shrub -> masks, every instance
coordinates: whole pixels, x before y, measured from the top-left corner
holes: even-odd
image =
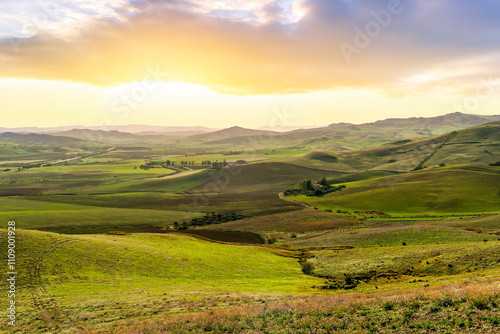
[[[302,268],[302,272],[306,274],[311,274],[314,269],[314,266],[312,262],[305,260],[307,261],[302,262],[301,266]]]
[[[445,297],[439,300],[438,299],[437,305],[441,307],[450,307],[454,305],[454,301],[449,297]]]
[[[484,299],[477,299],[472,301],[472,305],[476,307],[477,309],[482,310],[486,310],[490,309],[489,303],[488,300]]]
[[[383,308],[385,311],[389,311],[394,310],[395,304],[395,303],[391,301],[388,301],[383,304]]]
[[[278,240],[274,237],[268,237],[267,239],[267,243],[269,244],[273,244]]]

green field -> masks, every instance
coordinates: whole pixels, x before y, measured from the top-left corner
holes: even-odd
[[[43,201],[28,200],[10,197],[12,198],[0,198],[0,218],[4,221],[15,220],[19,228],[48,230],[56,232],[73,234],[80,233],[97,233],[111,231],[132,231],[136,232],[143,231],[147,232],[158,231],[171,225],[176,221],[183,221],[202,215],[202,212],[190,211],[138,209],[101,207],[75,204],[69,201],[71,203],[54,203]]]
[[[348,187],[340,192],[330,194],[320,197],[297,196],[292,198],[320,208],[359,210],[376,210],[398,215],[403,214],[432,214],[498,212],[500,200],[498,184],[500,184],[500,174],[493,170],[474,171],[458,168],[446,168],[440,169],[428,170],[368,180],[344,183]]]
[[[327,128],[318,130],[316,137],[300,131],[263,139],[250,130],[235,128],[193,138],[132,142],[136,135],[113,133],[113,141],[130,143],[74,150],[82,156],[68,155],[69,147],[9,144],[0,147],[0,161],[23,162],[18,168],[0,172],[0,220],[16,221],[18,281],[18,333],[312,333],[368,333],[487,332],[498,328],[500,265],[500,167],[488,165],[500,160],[498,122],[446,134],[432,133],[422,128],[399,126],[396,119],[391,126],[347,126],[332,135]],[[347,186],[343,190],[323,195],[317,189],[332,189],[316,183],[324,177],[329,184]],[[283,197],[307,180],[312,181],[306,195]],[[146,170],[139,167],[150,162],[165,164],[168,159],[176,164],[169,169],[156,165]],[[14,135],[15,140],[56,140],[50,137]],[[200,166],[206,160],[230,162],[228,166]],[[6,249],[7,233],[0,229],[0,248]],[[48,167],[35,167],[34,160],[58,164]],[[231,133],[250,134],[232,138]],[[196,163],[183,167],[181,161]]]
[[[100,327],[112,322],[116,325],[125,320],[135,319],[139,320],[147,316],[164,316],[168,314],[215,308],[232,303],[239,305],[257,302],[259,294],[274,299],[279,299],[285,296],[313,292],[311,286],[320,280],[302,274],[297,259],[274,255],[271,249],[252,246],[237,246],[216,244],[177,234],[159,235],[152,234],[67,236],[35,231],[17,230],[18,246],[17,250],[18,282],[18,332],[34,333],[42,329],[58,332],[68,329]],[[6,230],[1,230],[2,248],[6,247]],[[1,277],[5,281],[5,270]],[[5,329],[6,323],[0,325]]]

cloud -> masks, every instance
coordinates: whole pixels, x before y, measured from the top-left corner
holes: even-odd
[[[243,1],[132,1],[112,11],[119,14],[93,18],[69,40],[49,31],[39,31],[29,38],[4,40],[0,46],[0,72],[3,77],[30,78],[83,82],[106,86],[141,80],[149,68],[158,68],[167,73],[170,81],[202,84],[214,90],[234,94],[286,94],[348,87],[382,91],[387,94],[397,96],[403,87],[456,91],[462,90],[484,76],[499,76],[500,56],[497,51],[500,40],[500,25],[497,19],[500,9],[498,1],[486,0],[479,6],[465,0],[444,1],[425,0],[399,1],[399,10],[384,22],[381,18],[397,0],[364,0],[352,1],[330,0],[278,1],[265,0]],[[104,11],[97,3],[87,9],[91,13]],[[346,57],[345,45],[352,47],[350,55]]]

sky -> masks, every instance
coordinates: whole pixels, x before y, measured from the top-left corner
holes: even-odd
[[[100,125],[141,124],[183,126],[201,125],[218,128],[237,125],[242,127],[321,125],[340,122],[363,123],[387,118],[430,117],[458,111],[473,114],[500,114],[500,1],[495,0],[109,0],[1,0],[0,8],[0,127],[76,125]]]

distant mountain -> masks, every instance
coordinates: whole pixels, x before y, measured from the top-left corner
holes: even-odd
[[[264,126],[256,128],[256,130],[265,130],[279,132],[287,132],[296,130],[313,129],[319,128],[319,126],[315,125],[317,126]]]
[[[189,139],[197,141],[209,142],[215,144],[220,141],[234,139],[238,138],[255,137],[259,137],[272,138],[281,135],[281,133],[272,131],[262,130],[256,130],[244,128],[237,126],[209,133],[192,136]]]
[[[30,134],[7,132],[3,132],[5,133],[0,133],[0,141],[5,142],[23,145],[45,145],[52,146],[75,147],[92,147],[96,146],[96,143],[86,140],[68,137],[54,136],[45,134],[41,134],[29,133]]]
[[[270,146],[305,148],[310,147],[316,150],[347,150],[379,145],[400,140],[438,135],[453,131],[483,124],[493,121],[500,120],[500,115],[487,116],[466,114],[457,112],[441,116],[433,117],[394,118],[363,124],[335,123],[322,127],[284,131],[294,127],[266,127],[266,129],[250,129],[237,126],[220,130],[199,126],[187,127],[175,126],[127,125],[120,125],[101,127],[67,126],[47,128],[28,127],[11,129],[0,128],[0,132],[4,131],[13,132],[30,132],[54,134],[86,140],[94,140],[107,142],[115,144],[130,143],[162,143],[168,141],[177,140],[201,143],[207,145],[237,145],[244,144],[250,141],[264,143]],[[267,129],[275,129],[280,131],[272,131]]]
[[[348,151],[318,151],[283,159],[282,161],[305,167],[330,170],[340,172],[364,172],[369,171],[382,172],[401,173],[416,169],[446,165],[476,164],[485,167],[500,160],[500,120],[481,125],[434,136],[405,140],[372,147]]]
[[[141,141],[145,141],[148,136],[144,137],[130,133],[115,131],[116,130],[106,131],[99,130],[81,129],[73,129],[68,131],[54,133],[53,136],[60,136],[69,137],[87,140],[96,142],[117,143],[127,144]]]
[[[427,118],[421,117],[415,118],[393,118],[374,122],[373,125],[378,126],[394,126],[399,127],[410,126],[443,127],[457,127],[465,128],[479,125],[494,121],[500,120],[500,115],[485,116],[460,113],[459,111],[441,116]]]
[[[168,133],[181,133],[183,132],[193,134],[213,132],[213,131],[219,130],[201,126],[163,126],[141,125],[131,124],[133,125],[121,125],[91,126],[87,127],[82,125],[60,126],[54,127],[26,127],[8,128],[0,127],[0,132],[32,133],[44,133],[48,134],[53,133],[58,133],[75,129],[84,129],[106,131],[116,131],[133,133],[150,132],[154,132],[159,134]]]
[[[424,117],[414,118],[396,118],[383,120],[371,123],[360,124],[340,123],[335,123],[323,128],[300,130],[296,130],[282,134],[280,140],[300,145],[304,145],[312,147],[316,149],[330,149],[337,150],[343,147],[359,148],[377,145],[390,142],[412,138],[424,137],[443,134],[449,132],[483,124],[493,121],[500,120],[500,115],[486,116],[465,114],[457,112],[441,116],[425,118]]]
[[[88,127],[88,129],[97,130],[114,130],[122,132],[127,132],[137,134],[144,132],[154,132],[163,134],[166,133],[172,134],[175,133],[191,132],[192,133],[204,133],[213,132],[219,129],[215,129],[201,126],[163,126],[141,125],[133,124],[131,125],[118,125],[102,127]]]

